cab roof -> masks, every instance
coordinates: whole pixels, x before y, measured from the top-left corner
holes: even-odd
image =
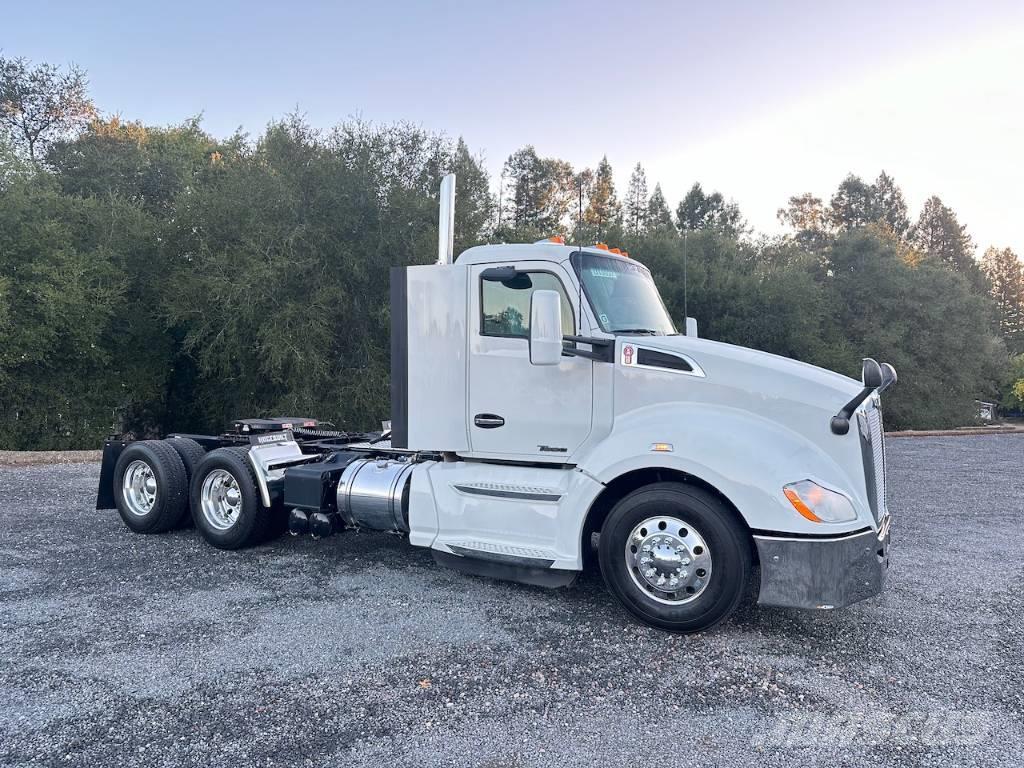
[[[608,258],[630,261],[634,260],[594,246],[566,245],[545,241],[534,243],[524,244],[493,244],[477,246],[465,250],[455,259],[455,263],[465,265],[528,260],[549,261],[560,263],[569,259],[572,254],[579,251]]]

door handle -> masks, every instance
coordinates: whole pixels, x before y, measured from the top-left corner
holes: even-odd
[[[478,427],[486,429],[492,429],[500,427],[505,424],[504,418],[494,414],[482,413],[474,416],[474,424]]]

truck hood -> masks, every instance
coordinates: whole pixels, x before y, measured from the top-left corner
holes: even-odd
[[[859,381],[832,371],[788,358],[740,346],[680,335],[653,337],[620,337],[620,342],[688,357],[698,365],[720,396],[732,401],[733,407],[742,407],[744,402],[756,410],[771,400],[785,400],[833,414],[863,388]]]

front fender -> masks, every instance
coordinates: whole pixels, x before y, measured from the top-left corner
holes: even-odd
[[[872,520],[863,489],[863,478],[843,465],[807,437],[749,411],[702,403],[674,403],[645,406],[618,418],[610,435],[577,463],[580,469],[605,484],[631,471],[654,467],[676,470],[697,477],[717,489],[737,508],[749,527],[756,530],[835,535],[866,527]],[[835,524],[814,523],[799,515],[782,493],[784,484],[808,478],[850,496],[859,519],[847,523]],[[672,452],[652,451],[653,443],[669,443]],[[855,461],[851,469],[862,471]],[[822,424],[823,433],[827,433],[827,424]]]

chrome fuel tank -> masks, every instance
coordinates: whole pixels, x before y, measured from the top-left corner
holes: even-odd
[[[408,462],[383,458],[379,459],[362,459],[354,461],[345,468],[338,483],[337,494],[337,507],[342,518],[347,525],[383,531],[408,532],[408,493],[413,464]]]

